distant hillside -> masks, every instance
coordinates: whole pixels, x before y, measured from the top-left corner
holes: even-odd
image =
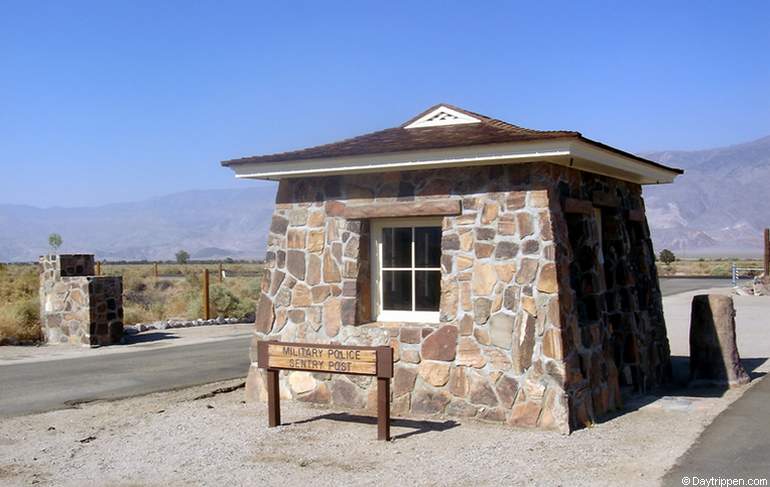
[[[687,255],[760,255],[762,251],[761,234],[763,228],[770,226],[770,208],[767,191],[770,186],[770,136],[755,141],[716,149],[693,151],[666,151],[641,154],[646,157],[664,164],[685,169],[685,173],[672,184],[645,187],[644,192],[648,215],[656,249],[669,248]]]
[[[99,259],[122,260],[149,260],[172,259],[179,249],[186,249],[194,259],[247,258],[262,258],[275,197],[275,185],[266,185],[256,188],[189,191],[144,201],[83,208],[54,208],[42,209],[28,206],[0,205],[0,261],[32,261],[47,250],[47,236],[54,231],[64,238],[63,252],[94,252]],[[681,256],[761,255],[761,230],[770,225],[770,209],[765,192],[770,186],[770,136],[753,142],[722,148],[698,151],[671,151],[647,153],[642,156],[686,170],[672,185],[645,186],[644,193],[656,251],[669,247]]]
[[[61,234],[64,241],[61,252],[94,252],[99,259],[122,260],[140,260],[173,259],[176,251],[186,249],[194,259],[243,258],[263,258],[266,235],[274,205],[275,187],[271,185],[257,188],[195,191],[183,192],[139,202],[114,204],[96,207],[42,209],[29,206],[0,205],[0,261],[31,261],[47,251],[47,236],[54,231]]]

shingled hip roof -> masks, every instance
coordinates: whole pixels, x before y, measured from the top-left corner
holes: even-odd
[[[280,163],[312,164],[312,174],[321,174],[324,168],[309,161],[328,163],[327,172],[348,172],[343,166],[335,167],[333,160],[346,160],[370,156],[380,156],[390,161],[398,159],[397,154],[403,153],[405,164],[410,162],[410,156],[444,152],[456,149],[464,154],[474,147],[482,148],[510,147],[541,142],[568,146],[574,142],[590,145],[599,150],[610,152],[663,173],[670,173],[670,179],[683,172],[591,140],[574,131],[543,131],[524,128],[447,104],[438,104],[424,111],[398,127],[389,128],[336,142],[293,151],[223,161],[222,165],[234,169],[238,177],[247,177],[269,179],[280,179],[282,172],[273,170]],[[258,169],[247,173],[243,171],[246,167],[255,168],[270,166],[272,170],[263,172]],[[563,150],[553,153],[555,158],[569,155]],[[300,169],[284,177],[304,175]],[[415,167],[420,166],[419,161],[411,161]],[[377,169],[370,166],[370,172]],[[664,177],[666,183],[669,177]]]

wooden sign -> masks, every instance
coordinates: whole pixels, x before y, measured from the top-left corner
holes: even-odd
[[[294,343],[271,341],[259,341],[257,348],[257,367],[267,369],[268,409],[269,427],[280,425],[279,381],[278,374],[280,370],[289,370],[373,376],[377,376],[378,414],[378,440],[388,440],[390,424],[390,380],[393,376],[393,351],[389,346],[367,347]]]

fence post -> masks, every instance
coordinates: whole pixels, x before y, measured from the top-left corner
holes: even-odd
[[[765,228],[765,266],[764,264],[765,277],[764,278],[766,283],[770,278],[770,228]]]
[[[209,270],[204,268],[203,291],[204,315],[204,320],[209,320],[210,318],[209,288]]]
[[[154,275],[156,279],[159,277],[158,268],[158,264],[156,261],[154,264]]]
[[[96,276],[101,276],[101,262],[97,261],[96,264]]]
[[[223,265],[220,261],[219,266],[219,282],[222,283],[223,281]]]

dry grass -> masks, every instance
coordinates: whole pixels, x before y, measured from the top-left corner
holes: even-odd
[[[659,275],[663,277],[668,276],[699,276],[722,277],[730,277],[732,265],[734,261],[739,267],[751,267],[762,268],[762,261],[750,259],[726,259],[693,259],[679,260],[668,265],[659,261],[656,263]]]
[[[225,263],[224,268],[231,272],[245,272],[251,275],[227,277],[220,284],[218,276],[218,265],[193,263],[183,265],[159,264],[159,278],[155,277],[153,264],[102,264],[101,271],[103,275],[123,275],[124,295],[124,323],[130,324],[168,319],[197,319],[203,316],[202,294],[204,269],[210,269],[210,305],[213,316],[249,318],[253,315],[258,296],[262,269],[261,264]],[[33,265],[0,265],[0,339],[14,337],[19,340],[40,340],[39,303],[39,285],[37,267]]]

